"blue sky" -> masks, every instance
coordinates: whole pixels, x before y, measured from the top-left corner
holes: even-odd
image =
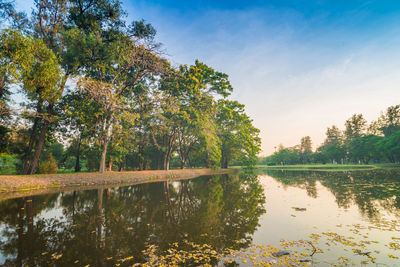
[[[128,13],[128,20],[144,19],[156,28],[158,40],[163,43],[167,56],[173,64],[191,64],[197,59],[229,75],[235,91],[230,97],[245,104],[247,112],[261,131],[263,155],[269,154],[281,143],[286,146],[292,146],[299,143],[301,137],[310,135],[316,147],[324,140],[326,128],[334,124],[342,129],[345,120],[355,113],[361,113],[370,121],[376,119],[381,111],[391,105],[400,104],[400,1],[314,0],[227,1],[205,0],[178,1],[166,0],[122,0],[123,4]],[[16,0],[17,6],[29,10],[32,1]]]

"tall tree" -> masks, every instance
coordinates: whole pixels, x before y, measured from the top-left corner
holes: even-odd
[[[300,147],[300,155],[302,163],[310,163],[311,159],[312,149],[312,142],[310,136],[306,136],[301,138]]]
[[[61,96],[60,83],[62,83],[62,71],[59,66],[58,60],[54,54],[41,40],[35,39],[29,36],[24,36],[17,32],[9,30],[2,33],[0,42],[1,46],[2,54],[8,58],[16,71],[15,75],[22,84],[23,90],[31,101],[36,103],[34,113],[29,115],[34,118],[28,150],[32,150],[35,141],[37,129],[42,119],[42,130],[38,138],[36,145],[35,152],[28,168],[28,160],[25,164],[25,173],[32,174],[36,169],[40,156],[48,126],[54,119],[50,111],[56,102]],[[27,156],[29,156],[30,151],[28,151]]]
[[[109,60],[98,62],[92,66],[90,66],[91,70],[90,76],[82,77],[78,86],[92,97],[92,101],[96,102],[100,106],[99,113],[98,134],[100,143],[102,147],[102,152],[99,171],[104,172],[108,144],[111,137],[114,126],[118,121],[118,116],[122,115],[124,111],[130,110],[129,100],[134,88],[138,83],[149,78],[149,76],[159,74],[163,72],[167,66],[167,62],[159,57],[153,52],[143,46],[136,46],[133,41],[123,34],[120,41],[112,44],[104,44],[103,52],[110,56]]]
[[[382,134],[386,137],[388,137],[394,133],[400,130],[400,105],[394,105],[396,106],[391,106],[386,109],[385,113],[382,113],[380,117],[379,117],[377,121],[372,122],[370,127],[372,131],[373,134]]]
[[[345,154],[345,150],[343,146],[343,135],[339,128],[334,125],[332,127],[327,129],[326,134],[326,138],[324,142],[318,149],[319,153],[320,152],[328,159],[332,162],[336,163],[340,163],[343,158],[344,158]]]
[[[364,118],[362,114],[354,114],[354,115],[347,120],[346,119],[345,126],[345,133],[344,131],[346,141],[349,142],[356,138],[358,138],[365,134],[366,126],[367,122]]]
[[[235,160],[244,165],[255,165],[257,160],[256,157],[260,150],[260,145],[259,130],[253,126],[253,122],[252,121],[245,112],[244,105],[237,102],[238,101],[220,100],[218,101],[217,126],[218,136],[221,142],[221,164],[222,168],[227,168],[231,162]]]
[[[178,110],[177,116],[176,137],[177,141],[178,153],[181,163],[181,168],[184,168],[190,153],[194,146],[202,141],[210,155],[218,150],[218,145],[214,118],[217,110],[214,96],[227,97],[233,89],[226,74],[216,71],[205,64],[196,60],[193,66],[182,65],[176,70],[171,71],[169,75],[164,79],[161,88],[170,95],[175,98]]]

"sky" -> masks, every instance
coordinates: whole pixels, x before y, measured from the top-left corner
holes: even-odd
[[[400,1],[376,0],[330,0],[264,0],[244,1],[192,0],[188,1],[158,0],[121,0],[126,11],[128,21],[143,19],[157,29],[157,40],[162,43],[167,57],[174,65],[191,64],[198,59],[217,70],[228,74],[234,90],[230,98],[245,104],[247,113],[254,121],[255,126],[261,130],[262,150],[261,155],[270,155],[278,145],[293,146],[300,143],[301,136],[310,136],[316,149],[325,139],[326,128],[335,125],[343,130],[345,120],[355,113],[362,113],[369,122],[376,119],[388,106],[400,104]],[[17,9],[31,10],[32,0],[16,0]]]

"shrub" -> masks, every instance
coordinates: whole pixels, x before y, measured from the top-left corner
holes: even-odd
[[[16,174],[17,172],[17,166],[20,162],[16,155],[12,155],[3,153],[0,153],[0,174]]]
[[[41,174],[48,174],[57,173],[58,169],[58,164],[51,153],[50,153],[45,161],[40,164],[38,172]]]

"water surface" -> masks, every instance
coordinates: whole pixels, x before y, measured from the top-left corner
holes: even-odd
[[[294,253],[310,253],[312,248],[303,242],[303,246],[294,243],[286,246],[281,242],[303,240],[312,241],[319,251],[311,257],[305,256],[313,266],[322,266],[347,260],[357,265],[366,263],[399,266],[400,229],[398,221],[400,214],[400,172],[396,170],[376,170],[372,171],[338,172],[267,171],[260,174],[244,173],[237,175],[226,175],[206,176],[184,181],[161,182],[114,188],[59,193],[0,201],[0,264],[7,266],[116,266],[127,266],[148,260],[143,252],[149,245],[156,245],[160,251],[167,251],[173,243],[193,242],[197,244],[208,244],[218,252],[227,248],[246,249],[252,244],[273,245]],[[237,260],[242,265],[250,264]]]

